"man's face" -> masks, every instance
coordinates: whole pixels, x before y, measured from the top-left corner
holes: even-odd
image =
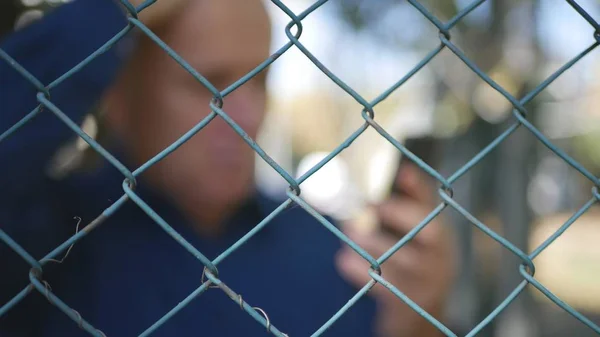
[[[127,73],[123,91],[127,92],[126,97],[122,98],[124,114],[118,114],[112,121],[117,124],[128,151],[138,165],[148,160],[174,142],[191,129],[209,114],[212,95],[206,88],[162,50],[151,42],[143,41]],[[169,23],[159,35],[170,47],[219,90],[223,90],[246,74],[269,57],[270,33],[270,22],[259,0],[193,0],[182,15]],[[178,149],[148,171],[148,177],[171,197],[206,201],[212,204],[237,202],[246,193],[253,182],[254,152],[233,129],[217,116],[213,121]],[[252,138],[256,138],[265,111],[265,73],[263,72],[224,98],[223,110]]]

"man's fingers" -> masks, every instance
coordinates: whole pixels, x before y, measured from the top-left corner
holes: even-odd
[[[394,182],[396,190],[402,195],[416,200],[429,205],[433,204],[435,201],[435,180],[415,164],[411,162],[405,162],[400,167]]]
[[[347,236],[374,258],[377,259],[388,251],[392,247],[396,244],[398,240],[380,232],[377,232],[369,234],[361,234],[350,232]],[[402,269],[420,269],[421,266],[419,262],[421,253],[414,246],[407,243],[389,258],[383,265],[395,265],[390,267]],[[360,257],[356,252],[352,251],[353,254],[366,261],[364,258]]]
[[[400,235],[406,235],[424,220],[433,210],[433,208],[425,208],[421,203],[405,198],[393,198],[382,203],[378,208],[378,215],[381,223],[385,224],[391,232],[400,233]],[[413,239],[416,243],[428,246],[438,244],[441,238],[441,230],[439,222],[434,219],[424,227]]]
[[[342,249],[336,256],[336,264],[341,273],[353,284],[358,287],[362,287],[372,279],[368,273],[369,269],[369,263],[363,259],[359,256],[354,254],[350,251],[346,249]]]
[[[369,263],[358,255],[352,251],[345,249],[340,251],[336,257],[336,265],[341,275],[353,285],[358,288],[361,288],[373,279],[369,274]],[[368,292],[378,297],[387,296],[389,291],[384,287],[378,283]]]
[[[388,260],[381,265],[382,272],[381,276],[402,291],[408,291],[431,281],[432,274],[427,269],[431,266],[425,265],[417,265],[414,263],[406,263],[406,259],[402,257],[403,255],[402,248]],[[367,261],[355,252],[350,249],[343,249],[336,255],[336,264],[339,271],[342,276],[357,288],[361,288],[371,281],[372,277],[369,273],[370,265]],[[389,290],[380,284],[376,284],[371,291],[374,295],[386,298],[393,297]]]

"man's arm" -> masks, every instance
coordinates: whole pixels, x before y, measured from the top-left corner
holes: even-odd
[[[126,17],[121,6],[115,0],[79,0],[62,6],[39,21],[6,37],[0,44],[0,49],[36,78],[45,87],[81,62],[127,25]],[[59,145],[75,136],[51,111],[45,109],[7,138],[0,141],[0,190],[2,194],[28,191],[38,183],[43,176],[43,168]],[[80,123],[83,117],[99,99],[116,75],[119,68],[127,56],[122,44],[116,45],[50,91],[50,101],[75,122]],[[32,111],[39,103],[36,96],[39,90],[8,62],[0,58],[0,135],[6,131]]]
[[[36,97],[38,89],[18,72],[10,62],[0,57],[0,229],[9,235],[35,258],[39,259],[73,233],[73,222],[60,223],[59,208],[66,206],[59,199],[58,191],[47,191],[43,169],[58,147],[76,135],[47,108],[6,138],[2,135],[32,111],[39,103]],[[42,19],[18,31],[6,36],[0,43],[0,56],[8,56],[36,78],[45,87],[81,62],[127,25],[126,17],[121,6],[113,0],[78,0],[60,7]],[[116,45],[50,91],[49,100],[77,124],[99,100],[114,78],[127,56],[124,44]],[[30,266],[4,243],[0,241],[0,269],[5,271],[0,278],[0,308],[28,284],[28,271]],[[0,318],[0,335],[11,329],[10,325],[35,327],[27,321],[34,318],[37,306],[30,302],[35,296],[28,296],[24,303],[10,310],[7,316]]]

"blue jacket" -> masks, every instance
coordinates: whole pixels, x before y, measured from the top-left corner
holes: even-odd
[[[201,285],[203,265],[167,234],[134,204],[130,201],[99,227],[75,244],[69,255],[62,264],[49,263],[44,268],[43,276],[55,294],[91,324],[109,336],[138,336]],[[265,310],[272,324],[290,336],[310,336],[358,292],[337,274],[333,257],[340,247],[339,239],[299,207],[287,210],[219,265],[220,279],[250,304]],[[0,141],[0,227],[38,260],[74,234],[78,216],[85,226],[121,196],[123,176],[109,164],[91,173],[79,173],[59,181],[50,179],[44,172],[44,168],[59,146],[76,137],[51,111],[43,111],[9,138]],[[44,85],[49,84],[81,61],[127,25],[121,6],[108,0],[79,0],[59,8],[42,20],[1,40],[0,49],[10,55]],[[154,332],[151,336],[217,336],[221,337],[268,336],[266,330],[220,290],[210,288]],[[227,235],[210,241],[195,234],[169,201],[141,185],[136,191],[153,209],[208,258],[212,260],[267,216],[280,203],[258,194],[227,223]],[[98,100],[128,56],[125,41],[102,55],[51,91],[51,101],[73,120],[79,122]],[[35,289],[24,300],[0,317],[0,336],[89,336]],[[7,130],[37,106],[35,87],[6,62],[0,59],[0,134]],[[5,244],[0,242],[0,308],[29,284],[28,274],[31,267]],[[375,305],[370,298],[364,297],[327,331],[324,336],[371,336]]]

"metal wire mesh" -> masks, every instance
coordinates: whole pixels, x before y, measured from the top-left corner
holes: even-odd
[[[519,270],[523,280],[490,314],[470,331],[467,336],[475,336],[502,312],[530,283],[558,306],[600,335],[600,327],[562,301],[535,279],[535,258],[596,203],[600,201],[600,180],[555,145],[528,120],[527,104],[561,75],[600,44],[600,24],[573,0],[566,0],[596,31],[590,39],[590,45],[522,98],[514,97],[482,71],[451,40],[453,27],[486,0],[474,1],[446,23],[442,22],[416,0],[407,0],[439,30],[439,45],[430,52],[407,74],[370,103],[324,66],[301,42],[304,19],[328,1],[318,1],[301,13],[297,15],[280,0],[270,0],[291,19],[285,30],[289,41],[256,68],[221,92],[161,40],[137,18],[138,13],[156,1],[148,1],[137,8],[121,0],[129,14],[127,26],[79,64],[49,84],[42,83],[4,51],[0,50],[0,58],[26,78],[37,91],[38,106],[0,136],[0,144],[40,113],[52,113],[123,174],[123,195],[95,219],[39,261],[34,258],[0,228],[0,240],[11,248],[31,266],[28,285],[0,308],[0,318],[35,289],[92,336],[104,336],[99,327],[92,326],[73,308],[56,296],[42,278],[44,266],[99,226],[128,201],[135,203],[185,249],[195,256],[204,267],[204,276],[201,285],[174,308],[139,335],[147,337],[192,301],[210,288],[219,288],[274,336],[288,336],[276,327],[277,323],[269,320],[267,313],[243,300],[243,296],[227,286],[226,280],[220,278],[217,266],[265,226],[284,209],[293,204],[299,205],[318,220],[321,224],[370,263],[369,275],[373,278],[312,335],[321,335],[378,282],[407,304],[447,336],[457,336],[454,332],[424,310],[381,275],[381,265],[425,227],[447,207],[453,208],[475,226],[522,260]],[[163,151],[134,171],[129,170],[52,103],[51,91],[132,31],[136,26],[208,89],[214,95],[210,105],[211,113],[191,130]],[[222,118],[240,135],[255,152],[286,180],[289,185],[286,201],[232,246],[212,261],[180,235],[135,192],[136,178],[154,164],[168,155],[216,118]],[[439,183],[439,192],[442,202],[410,232],[380,257],[371,256],[300,197],[300,184],[349,146],[368,128],[372,128]],[[229,117],[222,104],[226,97],[274,62],[292,47],[297,48],[322,72],[362,106],[363,124],[324,159],[296,180],[275,161]],[[444,177],[401,144],[376,121],[375,107],[425,66],[445,48],[449,49],[476,74],[511,103],[514,122],[499,136],[449,177]],[[589,201],[582,207],[550,237],[529,255],[489,228],[453,199],[453,184],[518,129],[523,126],[550,150],[588,179],[593,187]]]

